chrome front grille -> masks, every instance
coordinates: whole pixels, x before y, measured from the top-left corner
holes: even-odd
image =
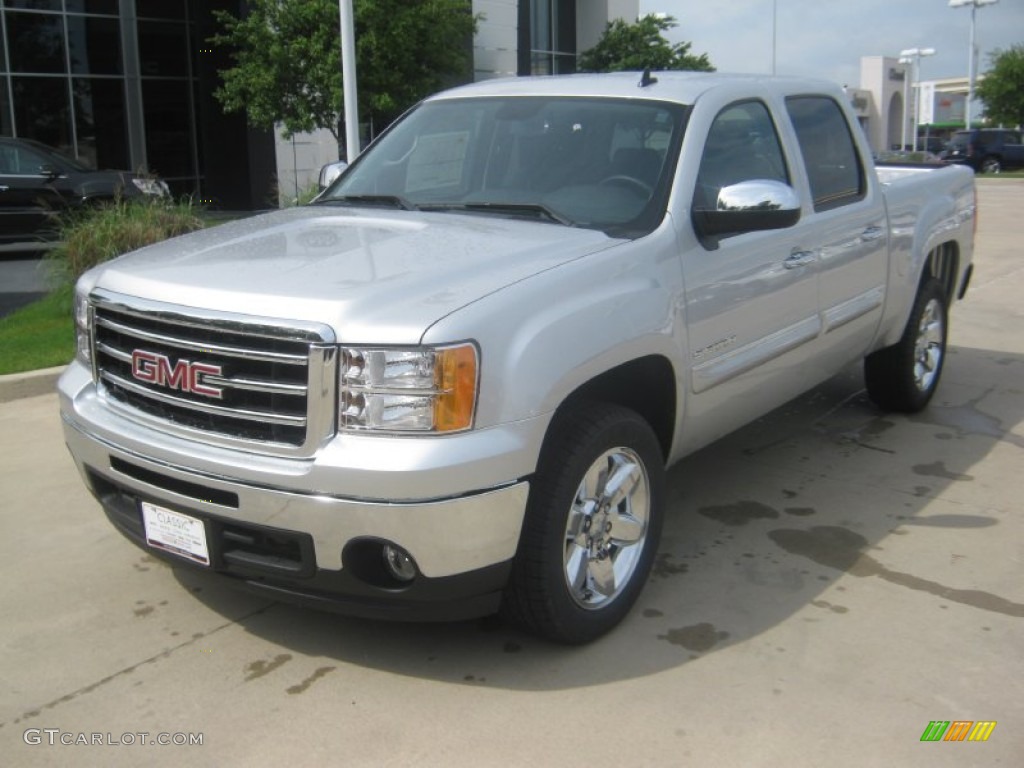
[[[328,327],[310,323],[282,324],[277,321],[147,302],[97,290],[90,297],[92,312],[94,376],[108,403],[137,418],[158,423],[162,429],[206,442],[243,446],[256,452],[308,456],[333,432],[336,362],[333,332]]]

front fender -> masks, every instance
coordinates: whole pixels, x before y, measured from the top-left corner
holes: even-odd
[[[551,414],[573,391],[602,373],[631,360],[658,354],[673,360],[679,359],[676,313],[682,305],[681,270],[671,226],[667,225],[639,241],[616,241],[609,247],[537,274],[481,299],[433,325],[423,337],[426,344],[469,338],[476,340],[482,351],[477,426],[483,427]]]

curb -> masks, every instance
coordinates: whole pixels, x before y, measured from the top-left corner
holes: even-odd
[[[47,394],[55,393],[57,380],[64,371],[66,366],[57,367],[28,372],[4,375],[0,375],[0,403]]]

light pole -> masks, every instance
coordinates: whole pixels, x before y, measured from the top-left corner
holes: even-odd
[[[933,55],[937,52],[934,48],[912,48],[901,51],[899,55],[901,59],[909,59],[913,62],[912,69],[914,80],[913,86],[915,97],[912,123],[913,127],[913,151],[917,152],[917,127],[920,96],[919,89],[919,80],[920,58]]]
[[[978,7],[995,4],[999,0],[949,0],[948,7],[955,7],[971,6],[971,15],[969,45],[968,78],[968,93],[965,108],[965,126],[968,131],[971,127],[972,106],[975,80],[975,60],[976,56],[975,45],[975,31],[976,11]]]
[[[355,52],[354,29],[354,17],[352,0],[339,0],[342,69],[343,83],[344,116],[346,143],[346,160],[350,165],[360,153],[358,125],[358,109]]]
[[[776,75],[777,51],[777,0],[772,0],[772,50],[771,73],[774,77]]]
[[[901,140],[900,150],[905,151],[907,144],[907,127],[910,107],[909,92],[909,85],[912,73],[904,70],[904,99],[902,119]],[[905,65],[913,63],[913,59],[908,57],[901,57],[898,62]]]

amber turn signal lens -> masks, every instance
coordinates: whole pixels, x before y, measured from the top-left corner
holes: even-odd
[[[475,409],[477,381],[477,350],[471,343],[460,346],[440,349],[436,351],[434,374],[435,378],[434,429],[439,432],[456,431],[471,428]]]

